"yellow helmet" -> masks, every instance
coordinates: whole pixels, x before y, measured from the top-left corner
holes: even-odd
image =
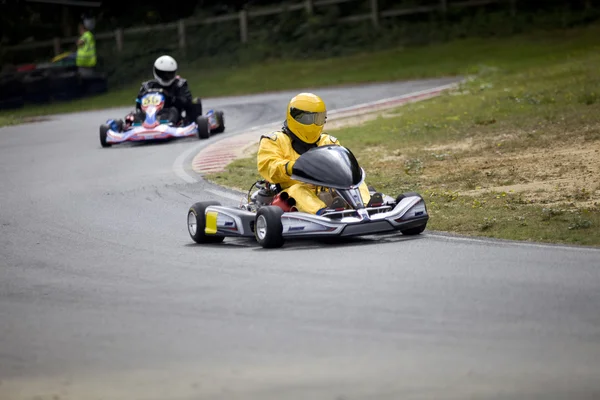
[[[287,115],[286,120],[288,128],[301,140],[306,143],[311,144],[316,143],[319,139],[323,129],[326,119],[326,108],[325,104],[321,98],[311,93],[300,93],[291,99],[287,108]]]

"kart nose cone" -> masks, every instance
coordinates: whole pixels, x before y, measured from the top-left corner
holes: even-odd
[[[326,146],[316,147],[301,155],[295,163],[293,167],[292,179],[323,186],[341,189],[349,188],[359,185],[363,179],[363,172],[352,152],[347,148],[337,145],[328,145]]]

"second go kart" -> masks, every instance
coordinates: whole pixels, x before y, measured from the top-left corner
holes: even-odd
[[[194,122],[174,124],[167,120],[160,120],[159,115],[165,104],[165,97],[161,91],[154,91],[148,93],[141,98],[141,108],[144,113],[144,121],[126,125],[123,120],[116,120],[110,119],[100,126],[99,135],[101,146],[106,147],[126,142],[159,141],[195,136],[201,139],[207,139],[214,133],[223,133],[225,128],[223,111],[209,109],[206,115],[199,115]],[[201,106],[198,102],[199,106],[201,114]]]

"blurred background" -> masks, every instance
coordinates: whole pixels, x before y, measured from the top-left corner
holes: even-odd
[[[48,79],[60,80],[54,87],[67,87],[69,79],[76,79],[66,72],[74,60],[63,55],[76,51],[79,18],[84,14],[93,20],[98,59],[98,86],[89,92],[101,92],[149,78],[153,60],[160,54],[170,53],[183,65],[200,65],[204,68],[243,66],[268,60],[282,60],[313,59],[406,46],[424,45],[471,37],[497,37],[538,30],[564,28],[592,23],[600,17],[599,0],[298,0],[289,2],[258,0],[166,2],[162,1],[126,2],[48,0],[2,0],[1,7],[2,26],[0,60],[3,77],[3,92],[11,90],[7,82],[17,79],[41,80],[39,71],[56,71]]]

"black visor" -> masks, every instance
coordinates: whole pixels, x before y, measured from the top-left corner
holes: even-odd
[[[290,115],[298,122],[305,125],[309,125],[314,124],[320,126],[324,125],[326,120],[326,112],[310,112],[302,110],[295,108],[290,108]]]
[[[176,75],[176,71],[162,71],[155,68],[154,70],[157,77],[166,82],[170,82],[174,79]]]

